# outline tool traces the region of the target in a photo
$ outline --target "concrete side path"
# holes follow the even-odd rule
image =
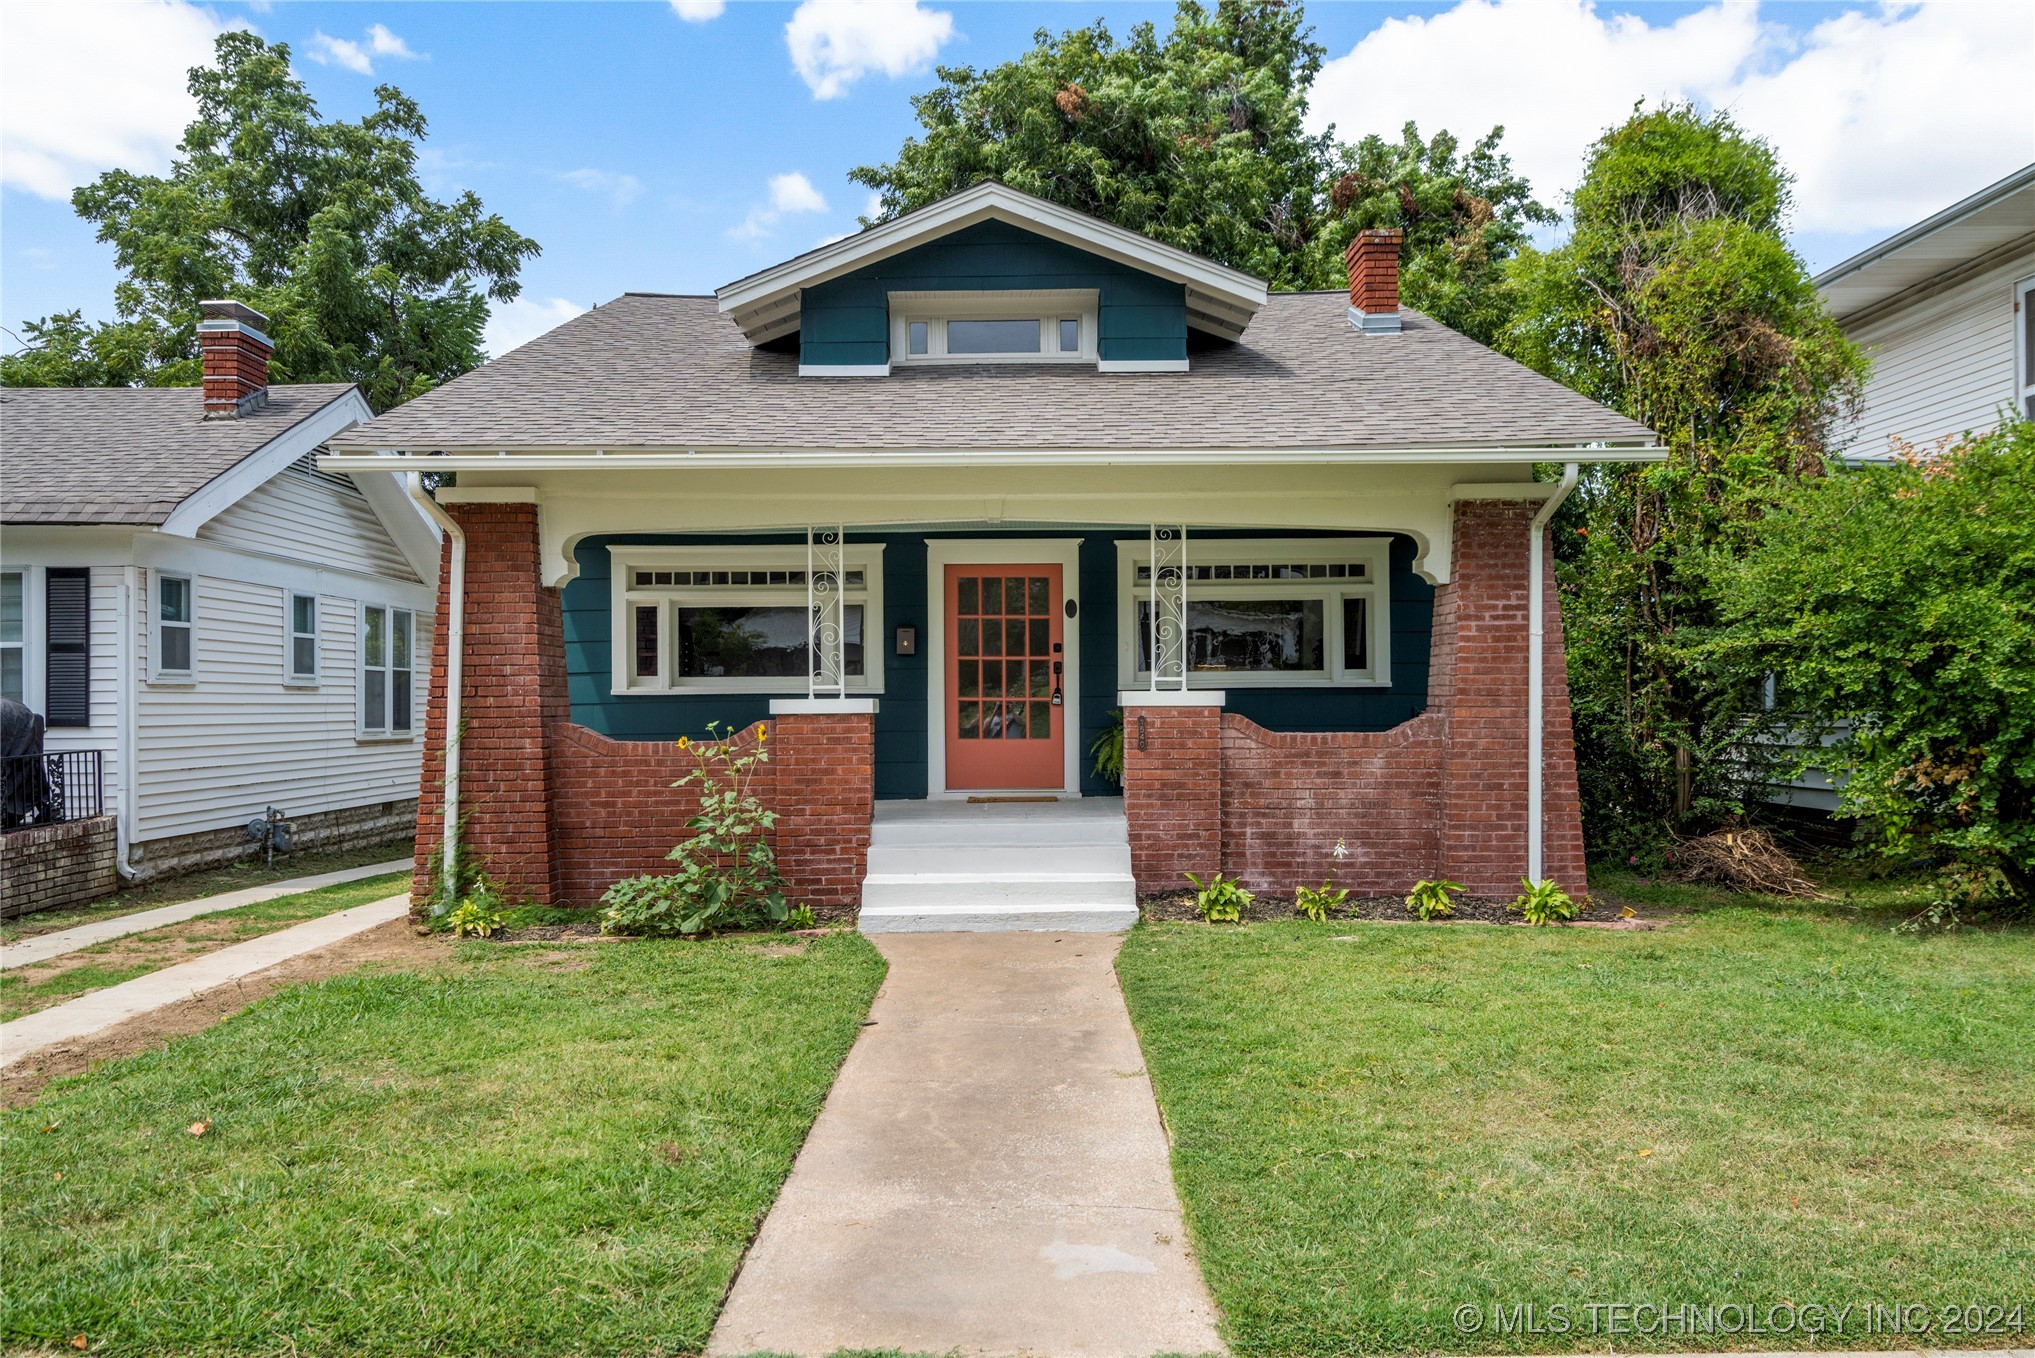
[[[746,1259],[707,1348],[709,1355],[826,1354],[842,1348],[1065,1358],[1128,1358],[1221,1351],[1213,1303],[1189,1250],[1156,1103],[1112,968],[1120,937],[1077,933],[925,934],[873,937],[891,964],[888,977],[798,1160]]]
[[[0,971],[40,962],[109,940],[233,908],[409,869],[414,865],[409,858],[255,886],[93,922],[70,929],[43,934],[0,947]]]
[[[0,1025],[0,1068],[53,1044],[87,1037],[138,1015],[193,996],[405,915],[410,907],[407,893],[330,914],[169,967]]]

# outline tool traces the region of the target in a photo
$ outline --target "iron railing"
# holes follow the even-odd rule
[[[84,750],[0,758],[0,829],[11,831],[96,817],[103,814],[103,750]]]

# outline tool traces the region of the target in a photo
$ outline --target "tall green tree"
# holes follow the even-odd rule
[[[1408,303],[1483,339],[1494,335],[1504,315],[1497,265],[1517,249],[1531,224],[1552,219],[1498,149],[1498,128],[1465,152],[1447,132],[1425,142],[1411,123],[1394,143],[1373,135],[1352,146],[1305,130],[1308,93],[1324,59],[1299,6],[1268,0],[1226,0],[1213,9],[1184,0],[1167,35],[1141,23],[1120,43],[1103,24],[1056,34],[1041,28],[1024,56],[991,68],[942,67],[938,87],[912,100],[921,129],[890,163],[857,168],[851,177],[877,191],[883,220],[991,178],[1265,278],[1277,289],[1336,289],[1345,285],[1343,250],[1360,227],[1398,226],[1406,232],[1403,274]]]
[[[1997,871],[2023,909],[2035,908],[2035,424],[2017,419],[1995,432],[1946,449],[1912,450],[1890,464],[1860,467],[1794,486],[1764,520],[1759,542],[1743,557],[1718,562],[1718,596],[1728,624],[1717,645],[1730,667],[1766,667],[1776,675],[1780,708],[1800,731],[1830,741],[1806,745],[1818,764],[1850,772],[1840,795],[1843,810],[1876,827],[1896,854],[1927,853]]]
[[[1597,849],[1617,848],[1623,836],[1697,824],[1735,810],[1752,769],[1740,738],[1758,699],[1757,675],[1726,666],[1704,644],[1719,622],[1718,600],[1704,563],[1748,551],[1768,503],[1794,482],[1823,473],[1830,437],[1855,405],[1867,365],[1826,313],[1806,268],[1785,242],[1791,183],[1769,144],[1740,130],[1728,115],[1673,105],[1636,114],[1595,143],[1572,203],[1572,235],[1559,249],[1523,251],[1510,268],[1518,306],[1503,343],[1521,361],[1655,428],[1670,450],[1665,463],[1599,468],[1585,483],[1557,538],[1587,828]]]
[[[216,39],[216,65],[192,69],[188,86],[199,108],[165,177],[113,170],[73,194],[74,207],[116,251],[118,320],[87,330],[73,313],[27,324],[28,350],[0,361],[0,380],[10,385],[195,384],[201,376],[196,336],[199,300],[221,296],[243,301],[270,317],[277,381],[358,381],[377,411],[404,401],[486,361],[480,338],[490,302],[515,298],[520,267],[539,250],[467,191],[448,203],[434,200],[419,183],[416,155],[428,128],[418,105],[391,85],[377,87],[375,109],[355,122],[326,120],[290,66],[290,48],[235,30]]]

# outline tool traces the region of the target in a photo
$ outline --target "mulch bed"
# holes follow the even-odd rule
[[[1431,923],[1523,924],[1521,918],[1507,909],[1513,897],[1462,897],[1457,898],[1452,916]],[[1192,890],[1144,894],[1139,897],[1141,916],[1148,921],[1202,922]],[[1396,896],[1353,897],[1329,918],[1397,922],[1418,921],[1407,909],[1403,897]],[[1279,920],[1295,918],[1294,897],[1259,893],[1245,914],[1246,920]],[[1583,903],[1576,920],[1580,922],[1609,922],[1619,920],[1622,906],[1593,898]]]

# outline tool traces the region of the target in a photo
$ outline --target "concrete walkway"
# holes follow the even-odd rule
[[[410,907],[407,893],[323,916],[107,988],[0,1025],[0,1068],[54,1044],[85,1038],[134,1017],[193,996],[403,916]]]
[[[1067,933],[881,935],[871,940],[891,962],[887,980],[773,1211],[748,1255],[708,1346],[709,1355],[825,1354],[841,1348],[1068,1358],[1127,1358],[1220,1351],[1213,1304],[1188,1247],[1155,1100],[1113,971],[1117,936]]]
[[[0,947],[0,971],[37,963],[116,938],[259,902],[411,869],[413,860],[401,859],[251,887],[177,903],[39,935]]]

